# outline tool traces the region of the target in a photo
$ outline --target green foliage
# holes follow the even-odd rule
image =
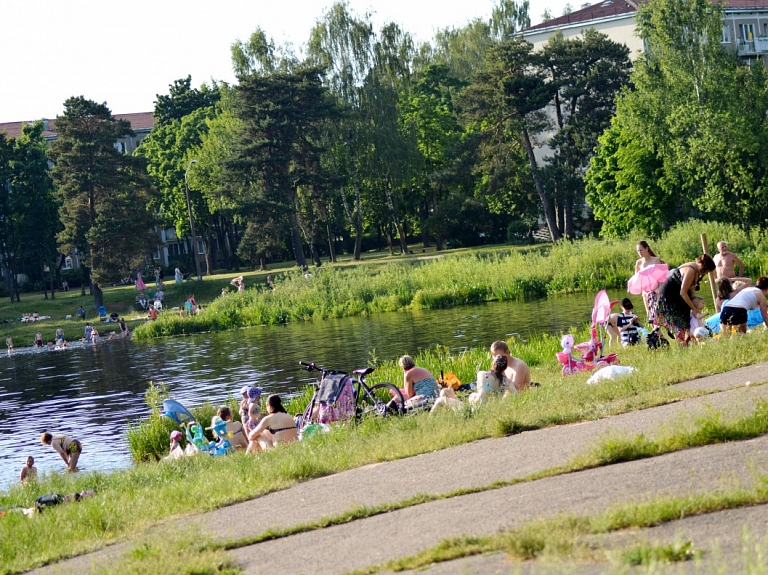
[[[621,89],[627,85],[630,69],[629,50],[625,45],[613,41],[603,34],[591,29],[583,32],[583,36],[566,39],[561,32],[552,37],[543,48],[540,55],[541,65],[546,69],[557,92],[552,104],[554,111],[556,132],[547,143],[554,153],[547,160],[547,174],[553,188],[558,190],[556,201],[565,207],[565,231],[567,236],[573,237],[574,211],[584,200],[584,188],[583,175],[596,146],[598,137],[608,126],[615,109],[614,101]]]
[[[151,381],[145,396],[145,402],[150,409],[149,417],[137,422],[129,423],[126,435],[128,442],[129,449],[135,461],[157,461],[168,454],[171,431],[181,429],[171,419],[162,415],[162,401],[171,397],[165,384],[156,384]],[[195,418],[204,428],[208,427],[212,417],[216,415],[219,407],[207,402],[189,409]],[[239,406],[236,399],[230,398],[226,403],[230,408],[235,420],[239,420]],[[204,433],[209,440],[214,440],[213,434],[207,429]],[[181,446],[185,447],[187,437],[183,436]]]
[[[200,89],[191,89],[191,76],[176,80],[169,87],[169,95],[158,94],[153,114],[157,128],[169,124],[174,120],[178,120],[200,108],[206,108],[214,106],[220,99],[219,87],[215,84],[211,87],[204,84]]]
[[[692,560],[695,555],[691,541],[685,541],[683,542],[660,546],[652,545],[641,545],[628,550],[623,553],[623,557],[625,562],[630,565],[649,565],[655,563],[671,563]]]
[[[604,233],[609,236],[625,234],[634,227],[646,234],[657,235],[662,227],[693,216],[735,222],[743,226],[762,225],[766,218],[765,206],[768,177],[761,152],[766,138],[764,111],[768,106],[768,89],[764,67],[741,64],[736,56],[719,43],[706,40],[720,35],[722,26],[722,6],[704,0],[652,0],[638,10],[638,31],[647,48],[632,74],[633,90],[625,91],[617,104],[617,113],[610,130],[601,139],[601,147],[588,175],[590,204],[605,223]]]
[[[259,208],[263,212],[262,217],[278,226],[282,223],[290,228],[293,249],[297,264],[302,267],[306,266],[299,224],[298,203],[300,198],[299,189],[308,190],[323,189],[328,186],[329,177],[320,161],[319,148],[321,125],[335,117],[335,108],[321,81],[321,68],[304,66],[289,72],[276,72],[266,75],[255,73],[240,76],[233,103],[233,109],[242,126],[233,145],[233,155],[226,165],[227,176],[234,185],[239,185],[243,191],[242,203]]]
[[[124,277],[127,270],[137,266],[156,245],[156,236],[153,229],[154,217],[148,209],[153,193],[141,160],[119,153],[114,145],[116,141],[133,134],[128,121],[115,119],[106,105],[87,100],[83,96],[67,99],[64,114],[57,118],[58,138],[50,145],[49,156],[53,163],[51,175],[56,186],[60,209],[59,213],[64,229],[57,235],[61,252],[66,253],[78,249],[95,283],[109,283],[118,281]]]
[[[500,251],[479,255],[446,256],[433,260],[389,264],[373,273],[365,268],[319,268],[308,278],[300,272],[287,273],[277,282],[275,291],[248,290],[245,294],[230,294],[216,299],[203,313],[190,317],[165,315],[138,328],[135,333],[140,338],[232,329],[241,327],[333,318],[407,309],[435,309],[491,301],[505,301],[537,298],[545,295],[622,286],[632,273],[634,246],[626,242],[612,242],[587,239],[572,243],[565,242],[552,247],[546,258],[539,252]]]

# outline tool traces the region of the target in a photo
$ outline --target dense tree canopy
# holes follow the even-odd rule
[[[143,162],[139,159],[119,152],[115,146],[116,141],[133,133],[127,121],[115,119],[105,104],[98,104],[81,96],[68,99],[65,103],[64,114],[56,119],[58,137],[50,147],[49,156],[53,163],[51,172],[60,206],[59,215],[64,228],[57,236],[62,253],[77,252],[88,269],[97,306],[102,304],[100,284],[113,282],[125,277],[127,271],[139,265],[155,247],[158,241],[153,229],[154,220],[147,211],[153,195]]]
[[[625,235],[636,229],[652,235],[691,215],[734,220],[746,226],[765,222],[768,190],[766,160],[768,94],[764,66],[745,66],[719,46],[722,11],[707,0],[649,0],[638,11],[638,30],[648,48],[631,71],[627,48],[590,29],[571,39],[557,34],[538,52],[518,33],[530,24],[528,0],[497,0],[488,19],[476,19],[459,28],[439,30],[432,42],[416,45],[410,34],[392,21],[375,30],[369,14],[355,15],[343,1],[332,5],[317,21],[300,56],[289,46],[279,46],[260,29],[230,47],[237,83],[192,87],[190,76],[174,81],[155,103],[155,127],[132,158],[120,154],[113,144],[131,133],[128,124],[113,118],[106,105],[71,97],[56,125],[60,137],[49,149],[53,168],[45,168],[41,127],[28,127],[17,141],[0,137],[0,248],[8,278],[16,275],[12,268],[39,270],[56,258],[50,238],[56,235],[61,253],[76,252],[90,269],[98,299],[98,284],[122,278],[158,245],[150,226],[173,227],[178,236],[204,245],[207,266],[265,265],[268,259],[295,259],[300,266],[343,248],[358,260],[365,249],[388,246],[391,254],[404,253],[417,237],[424,246],[471,245],[490,236],[495,241],[530,236],[543,220],[553,240],[590,232],[598,222],[604,235]],[[190,208],[197,238],[191,239]],[[49,217],[57,203],[59,218]]]
[[[692,216],[701,216],[738,222],[745,226],[766,220],[767,180],[765,145],[768,135],[765,112],[768,107],[768,92],[764,66],[744,66],[718,42],[708,42],[707,38],[720,38],[722,24],[722,9],[707,0],[650,0],[638,12],[638,31],[649,49],[637,62],[632,78],[634,89],[623,94],[617,104],[617,113],[609,132],[604,135],[588,174],[588,200],[598,218],[604,220],[604,234],[625,234],[632,225],[644,233],[657,234],[660,228]]]
[[[227,165],[229,178],[249,193],[258,208],[267,208],[285,216],[289,222],[295,259],[299,266],[307,266],[302,246],[298,209],[299,189],[328,186],[327,177],[319,160],[322,124],[333,117],[334,109],[320,78],[321,70],[315,67],[302,67],[290,72],[262,75],[254,72],[239,78],[233,110],[240,121],[240,131],[236,136],[233,156]]]

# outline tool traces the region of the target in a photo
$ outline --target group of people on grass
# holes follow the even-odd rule
[[[685,344],[693,340],[702,341],[711,334],[705,323],[705,299],[695,294],[700,288],[700,281],[710,272],[714,272],[717,285],[716,311],[720,313],[719,321],[722,333],[738,332],[744,334],[747,330],[747,313],[752,310],[759,310],[763,322],[768,326],[768,304],[766,297],[768,290],[768,278],[760,277],[753,287],[751,279],[743,275],[745,264],[738,256],[729,250],[727,242],[722,241],[717,244],[718,252],[714,257],[704,254],[669,271],[665,280],[656,289],[641,292],[649,325],[666,327],[677,339]],[[617,335],[624,346],[639,343],[638,327],[644,326],[633,310],[633,304],[629,298],[624,298],[621,303],[622,313],[611,315],[607,331],[610,337],[609,345]],[[637,245],[638,260],[635,265],[636,274],[645,268],[665,263],[653,251],[647,242],[641,240]]]
[[[220,407],[211,422],[211,430],[220,422],[225,422],[226,435],[235,450],[253,454],[299,440],[296,419],[286,411],[279,394],[270,395],[265,402],[266,414],[262,414],[261,405],[262,388],[245,385],[240,390],[241,400],[239,408],[240,421],[234,421],[232,410],[226,406]],[[511,355],[508,345],[503,341],[496,341],[491,346],[492,363],[489,371],[479,371],[477,391],[469,396],[469,402],[477,404],[494,395],[505,395],[521,392],[531,385],[530,369],[524,361]],[[398,360],[403,373],[403,387],[400,391],[408,407],[427,402],[433,411],[446,407],[456,409],[462,405],[451,386],[440,386],[434,375],[427,369],[416,365],[411,355],[404,355]],[[69,435],[55,435],[46,431],[41,437],[41,443],[52,447],[62,458],[69,473],[78,471],[77,464],[84,448],[80,441]],[[168,458],[175,459],[187,455],[181,446],[182,433],[176,430],[170,433],[170,448]],[[37,473],[34,463],[34,457],[29,456],[20,473],[20,482],[25,483],[34,479]]]

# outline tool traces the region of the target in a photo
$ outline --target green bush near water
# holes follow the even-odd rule
[[[170,432],[176,430],[184,431],[169,418],[162,415],[162,400],[169,398],[169,392],[163,384],[157,384],[151,382],[144,400],[150,409],[149,417],[139,422],[129,423],[126,435],[130,452],[134,460],[138,462],[147,461],[158,461],[169,452]],[[205,430],[205,435],[208,440],[214,440],[212,432],[207,429],[213,416],[217,414],[220,405],[214,405],[209,402],[205,402],[198,407],[188,408],[196,420],[202,424]],[[224,403],[232,410],[234,420],[240,420],[237,399],[231,398]],[[181,443],[183,448],[186,444],[186,436],[183,435]]]
[[[623,287],[634,271],[636,239],[600,240],[592,238],[538,247],[485,249],[469,253],[389,263],[383,266],[325,267],[314,270],[309,278],[299,271],[287,272],[277,280],[275,292],[250,290],[243,294],[229,294],[214,300],[204,313],[191,317],[183,317],[167,314],[136,329],[135,335],[138,339],[333,318],[415,309],[424,310],[445,308],[494,301],[529,300],[549,295]],[[710,253],[715,253],[717,240],[726,239],[747,265],[746,274],[753,276],[768,274],[768,243],[761,229],[755,228],[747,232],[731,224],[691,221],[675,227],[657,241],[649,241],[655,252],[673,267],[690,260],[701,253],[700,233],[708,234]]]

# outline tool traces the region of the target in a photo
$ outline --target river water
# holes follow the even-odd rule
[[[500,303],[425,312],[397,313],[269,327],[265,327],[144,342],[118,340],[94,346],[73,347],[63,351],[18,350],[12,357],[0,357],[0,490],[15,482],[27,455],[34,455],[39,472],[64,469],[63,463],[51,448],[40,444],[39,437],[43,431],[72,434],[85,444],[79,465],[83,470],[123,468],[132,465],[125,435],[127,423],[146,416],[150,412],[142,399],[150,381],[166,383],[173,397],[191,408],[207,400],[218,404],[247,383],[262,386],[266,392],[293,393],[313,378],[297,366],[300,360],[349,371],[366,365],[373,349],[378,360],[392,360],[405,353],[414,354],[439,343],[454,350],[487,345],[512,334],[557,333],[590,320],[594,294],[579,294],[527,302]],[[642,305],[638,296],[634,297],[642,318]],[[615,299],[625,296],[618,292],[609,294]]]

